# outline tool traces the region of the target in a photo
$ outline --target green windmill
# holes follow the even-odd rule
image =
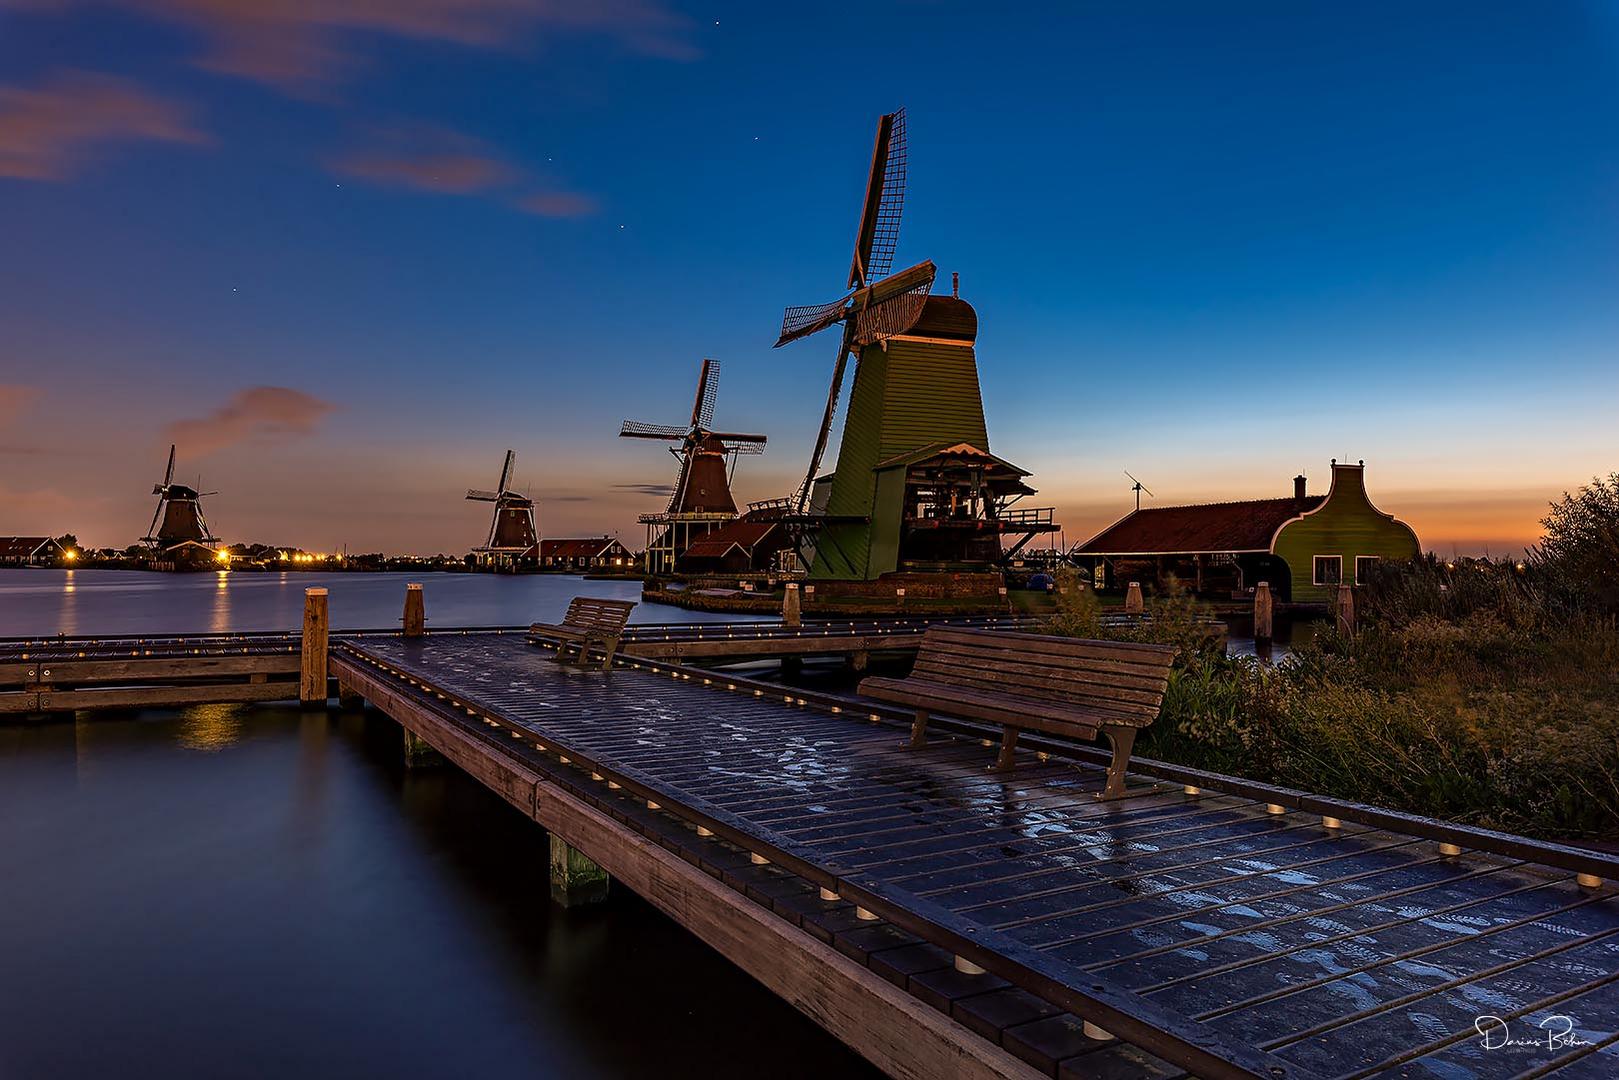
[[[973,307],[956,296],[929,295],[937,270],[930,260],[891,274],[904,198],[907,164],[905,113],[901,110],[881,116],[844,299],[832,303],[786,309],[778,346],[841,324],[841,337],[825,412],[792,517],[811,580],[872,580],[893,572],[990,570],[1019,551],[1034,535],[1056,531],[1051,509],[1015,509],[1013,505],[1035,491],[1024,482],[1029,473],[990,453],[974,348],[978,320]],[[857,359],[835,470],[819,476],[849,356]]]

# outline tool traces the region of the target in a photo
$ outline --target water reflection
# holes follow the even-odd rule
[[[175,733],[175,743],[185,749],[213,753],[226,749],[240,740],[244,732],[244,710],[239,706],[224,704],[191,706],[179,713]]]

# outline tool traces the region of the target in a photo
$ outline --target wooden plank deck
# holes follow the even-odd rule
[[[1181,782],[1136,772],[1127,799],[1098,803],[1102,768],[1028,748],[1009,775],[986,772],[994,754],[974,735],[943,736],[923,751],[902,750],[903,731],[882,709],[628,657],[611,673],[565,670],[508,635],[414,638],[380,637],[336,645],[333,668],[434,698],[484,737],[488,751],[539,756],[570,788],[626,806],[630,796],[708,834],[714,860],[750,853],[747,866],[781,875],[765,884],[721,866],[743,890],[794,912],[799,924],[1049,1075],[1167,1076],[1183,1069],[1200,1076],[1469,1078],[1619,1075],[1619,903],[1610,884],[1577,884],[1574,871],[1615,864],[1507,837],[1450,856],[1431,839],[1446,827],[1375,814],[1328,829],[1319,817],[1238,793],[1185,794]],[[1535,1045],[1484,1049],[1475,1023],[1494,1015]],[[1566,1014],[1582,1040],[1548,1047],[1540,1022]],[[806,913],[805,889],[840,896],[836,910]],[[1139,1047],[1084,1038],[1079,1016]]]

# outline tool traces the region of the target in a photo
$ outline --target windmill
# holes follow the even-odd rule
[[[507,449],[496,491],[468,489],[466,500],[494,503],[494,513],[488,536],[484,545],[474,551],[496,558],[504,558],[514,562],[523,559],[536,549],[538,544],[533,501],[510,487],[515,459],[515,450]]]
[[[152,494],[158,496],[158,503],[144,542],[155,549],[167,549],[187,542],[203,546],[213,546],[218,539],[212,535],[203,516],[200,499],[218,492],[200,492],[192,487],[174,482],[176,447],[171,444],[164,480],[153,487]]]
[[[640,520],[648,526],[647,567],[649,572],[670,572],[675,560],[691,540],[737,515],[738,509],[730,489],[730,478],[738,454],[762,454],[767,440],[765,435],[715,431],[712,427],[719,376],[719,361],[705,358],[701,365],[689,423],[684,426],[664,425],[624,420],[619,437],[657,440],[679,444],[668,449],[681,462],[667,509],[661,514],[643,515]]]
[[[718,513],[734,515],[738,510],[730,491],[730,474],[737,454],[762,454],[767,440],[766,435],[723,432],[712,430],[720,366],[718,361],[705,358],[702,362],[689,424],[683,427],[624,420],[619,437],[650,439],[680,443],[679,447],[669,447],[670,451],[681,463],[667,513]]]
[[[776,347],[838,326],[838,341],[828,396],[803,483],[792,497],[792,525],[812,548],[809,577],[869,581],[901,568],[981,568],[1001,561],[1003,533],[1024,533],[1014,552],[1036,532],[1054,531],[1049,510],[1005,512],[1011,502],[1033,492],[1020,481],[1026,472],[990,454],[974,349],[978,316],[958,295],[930,296],[937,267],[928,259],[891,274],[906,191],[909,153],[904,109],[880,116],[843,298],[828,303],[786,308]],[[857,362],[835,470],[830,476],[819,476],[850,356]]]

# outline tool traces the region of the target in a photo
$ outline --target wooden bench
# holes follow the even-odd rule
[[[570,644],[577,645],[576,663],[581,667],[587,666],[590,647],[598,644],[606,653],[600,668],[608,671],[635,602],[575,596],[571,601],[562,622],[557,624],[535,623],[530,626],[530,635],[558,639],[555,659],[560,662],[566,659]]]
[[[1004,734],[995,768],[1012,768],[1018,733],[1025,730],[1089,739],[1106,736],[1113,753],[1102,798],[1117,798],[1124,793],[1126,771],[1136,731],[1151,724],[1158,716],[1175,650],[1171,647],[964,628],[928,626],[912,671],[906,679],[871,677],[859,683],[859,692],[874,699],[916,708],[910,746],[923,747],[930,713],[1000,724]]]

